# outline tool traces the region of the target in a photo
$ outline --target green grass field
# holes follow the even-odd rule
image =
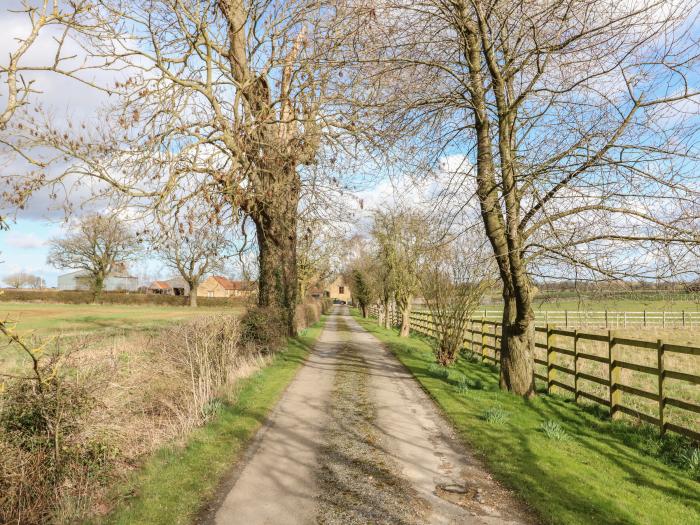
[[[11,302],[0,302],[0,319],[7,322],[32,347],[36,346],[36,342],[55,336],[68,337],[85,335],[96,336],[96,340],[89,344],[103,344],[105,338],[126,336],[141,331],[161,328],[171,324],[191,319],[198,316],[220,313],[239,314],[245,310],[241,307],[205,307],[193,308],[181,306],[78,304],[70,304]],[[28,358],[17,346],[0,351],[0,372],[16,372],[17,368],[28,362]]]
[[[436,369],[429,342],[417,337],[399,338],[395,331],[382,329],[372,320],[357,319],[362,325],[386,344],[432,396],[464,440],[486,463],[494,475],[526,501],[547,524],[663,524],[700,523],[700,485],[683,460],[683,441],[672,437],[666,440],[659,439],[656,429],[649,427],[635,428],[626,423],[609,421],[606,414],[591,410],[556,396],[541,395],[530,401],[498,390],[498,372],[486,365],[461,358],[450,370]],[[677,466],[672,466],[674,459],[679,461]]]
[[[173,306],[113,305],[91,304],[10,303],[9,303],[0,302],[0,319],[14,323],[20,334],[51,335],[58,333],[71,334],[97,332],[110,329],[119,330],[147,329],[189,319],[196,316],[221,312],[232,313],[241,313],[243,308],[202,307],[196,308]]]

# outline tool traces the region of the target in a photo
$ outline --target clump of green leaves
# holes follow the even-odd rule
[[[485,388],[484,384],[481,379],[476,378],[478,379],[469,380],[469,385],[471,389],[476,390],[482,390]]]
[[[548,438],[553,440],[562,441],[569,439],[569,436],[563,427],[557,421],[551,420],[547,420],[541,424],[540,429]]]
[[[510,417],[510,413],[500,407],[491,407],[485,411],[482,417],[485,421],[491,424],[502,424],[506,422]]]
[[[470,382],[465,376],[461,376],[455,385],[455,388],[459,394],[466,394],[470,389]]]
[[[449,370],[445,367],[435,363],[433,363],[428,367],[428,372],[435,377],[442,379],[449,379]]]
[[[480,357],[476,354],[470,351],[465,350],[462,355],[467,362],[476,364],[476,363],[480,362]]]
[[[697,480],[700,480],[700,449],[696,448],[691,449],[683,455],[683,462],[686,468],[690,473],[691,477]]]
[[[202,414],[206,420],[211,419],[215,417],[223,410],[224,406],[224,402],[218,398],[214,398],[203,405],[202,410]]]

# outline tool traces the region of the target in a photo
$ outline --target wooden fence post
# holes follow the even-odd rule
[[[499,343],[499,339],[503,340],[502,339],[502,329],[500,339],[498,336],[498,324],[494,323],[494,344],[495,350],[496,366],[500,368],[500,357],[501,353],[500,350],[501,346]]]
[[[605,313],[605,327],[607,328],[609,327],[608,318],[608,311],[606,308]]]
[[[660,434],[665,435],[665,424],[664,420],[665,404],[664,381],[665,377],[664,350],[664,344],[660,338],[657,342],[658,379],[659,411],[659,418]]]
[[[556,377],[555,371],[551,366],[555,364],[556,358],[555,353],[552,348],[554,341],[554,337],[551,326],[547,323],[546,328],[546,341],[547,363],[547,390],[548,394],[553,394],[553,385],[552,383]]]
[[[575,402],[578,402],[579,398],[578,378],[579,368],[578,345],[578,331],[576,328],[574,331],[573,349],[574,353],[574,384]]]
[[[485,360],[485,350],[486,336],[485,323],[485,319],[482,318],[481,325],[481,346],[482,362],[486,361]]]
[[[646,327],[646,311],[644,308],[643,313],[643,326]]]
[[[565,327],[568,327],[568,310],[565,310]]]
[[[473,320],[474,319],[470,318],[467,325],[468,326],[469,338],[469,349],[471,354],[475,353],[474,352],[473,333]]]
[[[613,332],[608,329],[608,343],[609,365],[609,391],[610,411],[611,419],[615,419],[617,416],[617,408],[620,404],[621,398],[621,392],[617,387],[620,381],[620,369],[616,362],[615,339]]]

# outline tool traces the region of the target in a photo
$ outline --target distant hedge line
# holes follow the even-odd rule
[[[4,293],[0,294],[0,301],[7,302],[43,302],[77,304],[87,304],[92,302],[92,293],[84,291],[32,290],[4,290]],[[99,302],[103,304],[122,304],[188,306],[189,298],[182,296],[175,296],[139,293],[135,292],[103,292]],[[198,305],[203,306],[223,306],[244,305],[245,299],[240,298],[218,298],[198,297]]]

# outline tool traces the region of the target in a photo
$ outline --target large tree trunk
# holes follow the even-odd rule
[[[196,308],[198,306],[198,302],[197,295],[198,285],[195,283],[188,283],[190,290],[189,303],[190,307]]]
[[[258,303],[261,307],[276,306],[283,309],[288,329],[289,335],[295,335],[294,313],[297,302],[298,283],[297,278],[296,247],[297,233],[296,198],[288,193],[285,198],[294,199],[294,203],[288,202],[282,205],[287,211],[280,213],[274,213],[273,206],[268,207],[261,213],[252,216],[256,226],[257,239],[259,250],[259,275],[258,284],[259,288]]]
[[[520,291],[521,296],[519,301],[515,297],[517,293],[510,290],[506,287],[503,294],[504,304],[500,362],[501,366],[500,375],[500,387],[525,397],[530,397],[535,394],[534,381],[535,320],[529,301],[529,297],[522,297],[522,293],[529,295],[528,291]]]
[[[104,286],[105,275],[102,273],[98,273],[94,275],[92,286],[92,303],[98,303],[101,298],[102,293]]]
[[[407,305],[403,308],[401,312],[402,318],[400,333],[400,337],[408,337],[410,333],[410,315],[411,311],[410,300],[409,300]]]
[[[363,304],[361,305],[362,317],[366,319],[367,317],[367,306]]]

